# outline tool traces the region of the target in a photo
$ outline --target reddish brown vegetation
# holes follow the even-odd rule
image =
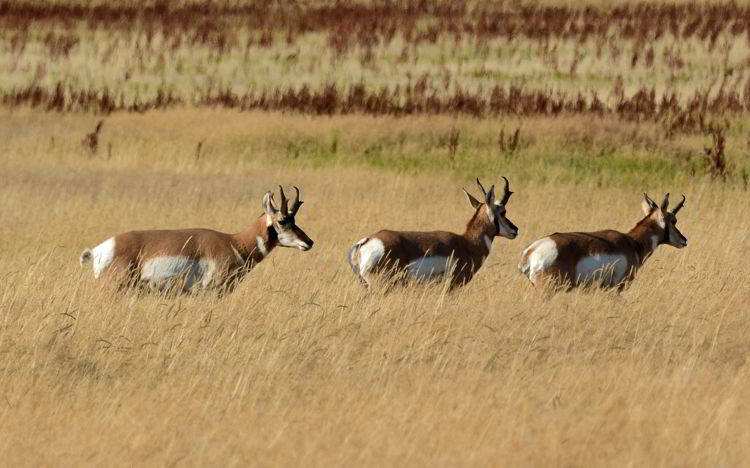
[[[473,93],[461,90],[440,94],[435,90],[427,90],[410,87],[369,91],[361,83],[342,90],[331,84],[317,90],[304,86],[299,89],[278,89],[240,94],[225,90],[198,95],[192,102],[186,102],[169,91],[159,89],[155,98],[126,104],[122,94],[80,90],[58,83],[53,93],[33,84],[25,88],[0,95],[0,102],[7,107],[25,106],[63,112],[68,111],[94,112],[104,114],[119,110],[141,112],[154,109],[164,109],[182,105],[213,106],[244,110],[271,110],[321,114],[362,113],[376,115],[398,115],[456,113],[480,117],[499,115],[530,116],[535,115],[555,116],[560,114],[610,113],[632,121],[665,121],[670,134],[687,130],[705,130],[705,116],[709,113],[736,113],[750,111],[750,92],[727,91],[710,97],[707,93],[697,92],[682,104],[677,93],[671,93],[658,98],[654,90],[644,88],[629,97],[623,97],[613,106],[607,107],[597,95],[567,95],[563,93],[512,86],[505,88],[497,86],[489,93]]]
[[[11,51],[22,51],[37,25],[48,31],[43,41],[52,59],[66,56],[81,42],[79,24],[85,24],[87,28],[143,33],[148,45],[158,32],[168,50],[186,44],[205,46],[219,54],[235,49],[272,46],[280,38],[291,44],[302,34],[319,31],[328,35],[327,45],[340,54],[359,46],[364,66],[372,61],[372,48],[390,42],[398,35],[409,45],[437,41],[439,37],[451,37],[457,42],[468,38],[479,47],[489,39],[500,38],[510,41],[518,37],[534,40],[544,47],[553,39],[596,42],[598,49],[610,48],[625,40],[637,46],[630,62],[634,67],[640,62],[650,67],[654,60],[652,42],[666,36],[681,40],[696,37],[713,48],[720,34],[734,38],[750,38],[750,7],[734,4],[706,5],[697,3],[671,4],[638,4],[609,8],[578,8],[528,5],[520,7],[497,4],[450,2],[442,0],[422,0],[405,2],[385,1],[313,5],[291,2],[280,3],[251,1],[227,5],[215,2],[183,3],[156,2],[143,7],[129,2],[86,6],[78,3],[0,2],[0,38],[8,41]],[[79,111],[105,114],[119,110],[138,112],[184,105],[290,111],[318,114],[362,113],[380,115],[396,115],[454,113],[476,116],[509,115],[519,116],[594,113],[610,113],[632,121],[652,120],[664,123],[669,136],[681,131],[705,131],[706,114],[750,111],[750,83],[738,82],[713,92],[700,91],[684,96],[673,90],[658,94],[649,86],[626,95],[620,79],[609,99],[592,91],[565,93],[513,84],[469,91],[458,85],[449,89],[426,75],[405,86],[375,88],[365,83],[312,85],[300,83],[292,87],[263,88],[240,91],[222,84],[184,94],[177,93],[165,82],[146,97],[127,97],[121,89],[79,87],[67,80],[44,86],[35,79],[26,85],[0,91],[0,103],[7,107],[26,106],[56,111]],[[663,52],[671,70],[680,70],[682,61],[678,52],[670,50]],[[580,57],[577,51],[568,76],[575,77]],[[553,63],[555,51],[549,51]],[[44,75],[43,65],[37,74]]]
[[[331,35],[331,41],[344,48],[353,43],[364,45],[390,41],[398,33],[403,34],[409,42],[435,41],[439,34],[449,33],[456,37],[469,36],[480,39],[490,37],[546,39],[557,37],[582,41],[592,37],[603,37],[612,34],[621,39],[654,40],[666,35],[684,38],[698,37],[702,40],[714,41],[722,31],[728,30],[735,36],[750,33],[750,6],[727,2],[719,5],[706,5],[701,3],[655,4],[646,2],[607,9],[560,6],[527,5],[510,9],[507,4],[479,2],[472,4],[442,0],[380,1],[363,3],[341,2],[317,5],[291,1],[279,2],[249,1],[231,5],[210,1],[183,3],[160,1],[143,6],[127,2],[116,2],[89,7],[78,3],[46,4],[41,2],[0,1],[0,17],[4,23],[16,25],[38,21],[52,21],[69,24],[73,21],[88,21],[91,26],[103,28],[130,28],[135,21],[147,28],[158,29],[175,36],[192,30],[195,39],[220,48],[234,41],[237,28],[249,28],[260,32],[274,30],[286,31],[293,39],[297,34],[315,31],[328,31]],[[430,21],[426,28],[419,25],[427,17]]]

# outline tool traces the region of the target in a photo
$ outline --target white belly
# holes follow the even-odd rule
[[[433,256],[431,257],[425,257],[415,261],[406,266],[406,272],[411,276],[421,279],[426,279],[437,276],[443,275],[446,271],[450,270],[451,259],[449,257],[437,256]]]
[[[180,281],[183,289],[189,289],[198,284],[204,287],[208,286],[213,278],[216,267],[215,262],[210,259],[202,259],[197,261],[183,256],[165,256],[151,259],[145,262],[142,267],[141,272],[140,279],[149,283],[153,286],[162,289],[166,287],[174,286],[176,281]]]
[[[594,282],[601,281],[602,286],[614,286],[621,282],[625,277],[629,268],[628,261],[624,255],[616,254],[598,254],[582,258],[576,265],[576,283],[588,285]]]

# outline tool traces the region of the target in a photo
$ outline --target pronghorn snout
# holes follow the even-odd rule
[[[302,229],[295,229],[296,239],[295,245],[299,250],[306,251],[310,250],[314,246],[314,241],[307,236]]]
[[[499,230],[498,234],[509,239],[514,239],[517,237],[519,230],[510,220],[506,218],[502,218],[499,224]]]
[[[678,242],[673,245],[678,248],[682,248],[686,247],[688,243],[687,239],[683,236],[682,235]]]
[[[283,247],[296,248],[302,251],[306,251],[311,249],[314,243],[306,234],[305,232],[295,225],[285,230],[277,231],[279,238],[279,244]]]
[[[668,244],[677,248],[683,248],[687,246],[687,238],[673,225],[668,225],[667,235],[668,237],[667,242]]]

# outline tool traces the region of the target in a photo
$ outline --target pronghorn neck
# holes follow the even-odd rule
[[[635,227],[628,232],[628,236],[634,241],[639,259],[639,266],[643,265],[650,255],[654,252],[656,248],[663,240],[665,233],[665,228],[658,223],[650,214],[638,222]]]
[[[492,241],[497,234],[497,228],[490,221],[486,211],[487,207],[483,204],[477,208],[473,216],[467,224],[463,237],[480,247],[489,253],[492,243]]]
[[[234,245],[244,262],[252,261],[258,263],[264,259],[278,244],[278,237],[274,228],[269,222],[269,217],[264,213],[253,222],[243,231],[233,235]]]

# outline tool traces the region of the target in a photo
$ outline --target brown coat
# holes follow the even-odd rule
[[[450,269],[452,286],[464,284],[471,280],[489,254],[492,241],[498,234],[498,227],[490,221],[487,212],[487,205],[481,204],[476,210],[462,235],[444,231],[402,231],[382,230],[362,240],[353,246],[349,255],[350,263],[356,274],[361,270],[360,259],[360,248],[371,240],[376,239],[382,241],[385,252],[366,274],[389,275],[403,272],[416,262],[432,257],[442,257],[451,259]],[[503,222],[507,223],[513,230],[518,230],[503,215]]]
[[[587,280],[585,273],[577,270],[580,259],[606,254],[623,256],[626,262],[624,266],[625,275],[618,284],[622,286],[628,281],[632,281],[638,271],[660,243],[664,243],[665,231],[650,215],[646,217],[627,233],[611,230],[588,232],[555,233],[546,237],[554,242],[557,253],[555,261],[532,279],[536,287],[543,287],[551,282],[567,283],[572,287],[577,286]],[[537,241],[524,250],[519,267],[524,273],[529,274],[531,258],[537,248]]]
[[[196,261],[207,258],[215,262],[216,270],[213,275],[212,286],[226,286],[231,285],[240,279],[254,266],[262,261],[278,243],[275,231],[266,225],[266,216],[264,213],[243,231],[235,234],[228,234],[209,229],[152,230],[127,232],[115,236],[115,249],[114,258],[103,274],[118,281],[135,282],[140,278],[144,261],[150,259],[166,256],[180,256]],[[259,248],[257,238],[263,239],[263,249]]]

